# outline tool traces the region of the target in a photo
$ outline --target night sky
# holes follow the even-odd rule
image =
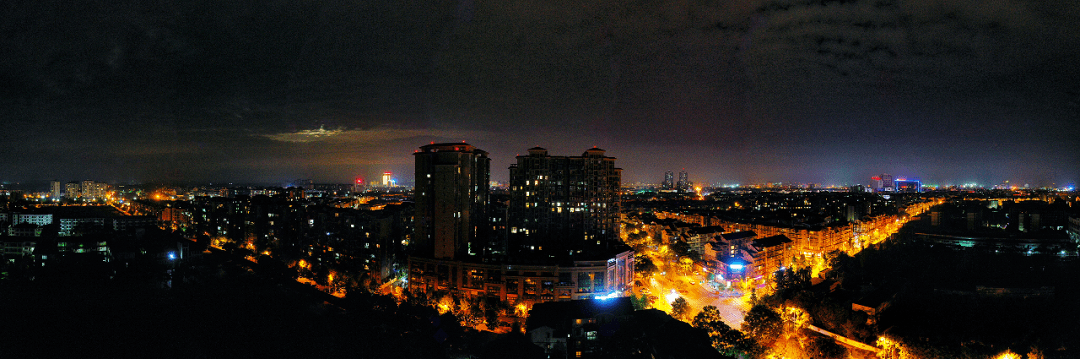
[[[372,180],[388,169],[402,182],[412,182],[412,151],[429,142],[468,142],[491,153],[493,180],[506,180],[513,157],[538,144],[556,155],[579,155],[591,146],[603,147],[624,171],[624,182],[661,182],[664,170],[685,171],[698,183],[813,182],[828,184],[867,183],[870,176],[885,173],[941,184],[1012,182],[1060,186],[1080,179],[1080,2],[999,0],[712,1],[708,0],[451,0],[407,1],[7,0],[0,7],[0,118],[5,135],[0,143],[0,181],[60,180],[285,183],[299,178],[346,183],[358,175]]]

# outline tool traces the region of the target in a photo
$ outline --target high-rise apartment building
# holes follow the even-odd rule
[[[81,185],[77,182],[69,182],[65,184],[64,196],[73,199],[77,198],[81,196]]]
[[[674,188],[674,175],[672,171],[666,171],[664,176],[664,180],[662,184],[662,189],[669,190]]]
[[[620,202],[621,169],[615,167],[615,158],[606,156],[604,150],[595,147],[586,151],[580,156],[549,156],[545,148],[535,147],[528,150],[528,155],[518,156],[517,163],[510,166],[510,198],[507,216],[511,251],[532,252],[544,252],[559,255],[609,249],[618,243],[618,225]]]
[[[81,197],[85,200],[91,200],[96,198],[95,187],[94,181],[90,180],[84,180],[81,184]]]
[[[62,189],[61,182],[57,180],[50,181],[50,195],[51,199],[56,200],[60,199]]]
[[[486,241],[486,235],[488,227],[486,211],[489,193],[490,161],[486,152],[466,143],[442,143],[422,146],[414,155],[415,165],[415,230],[412,246],[414,255],[430,258],[460,260],[480,253]]]
[[[409,289],[420,295],[451,292],[462,294],[466,298],[482,297],[529,305],[544,302],[592,298],[625,292],[632,287],[634,251],[617,240],[620,169],[614,168],[614,158],[606,157],[602,149],[590,149],[581,156],[549,156],[543,148],[531,148],[528,156],[519,156],[517,165],[511,167],[511,193],[509,201],[489,205],[489,160],[486,153],[470,145],[449,143],[424,146],[414,154],[416,164],[415,211],[415,236],[408,261]],[[485,230],[510,227],[498,217],[511,218],[528,225],[512,228],[513,235],[522,235],[537,256],[520,256],[521,242],[512,242],[513,249],[504,241],[487,251],[476,253],[477,245],[485,245]],[[555,248],[568,249],[578,247],[574,256],[545,257]],[[598,243],[616,242],[606,251],[590,251]],[[561,228],[561,233],[547,232],[551,228]],[[485,211],[498,213],[490,216]]]
[[[681,191],[687,191],[691,188],[691,184],[688,178],[688,173],[685,171],[679,171],[679,178],[677,184],[677,189]]]

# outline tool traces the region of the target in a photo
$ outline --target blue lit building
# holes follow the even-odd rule
[[[894,181],[895,187],[895,191],[898,193],[921,193],[921,180],[912,180],[898,179]]]

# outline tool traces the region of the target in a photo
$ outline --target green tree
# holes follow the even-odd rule
[[[709,305],[703,308],[693,319],[692,324],[695,327],[706,331],[711,339],[713,347],[722,353],[729,356],[738,356],[746,353],[749,348],[748,341],[743,333],[730,327],[724,322],[717,307]]]
[[[830,338],[825,337],[818,335],[812,335],[805,348],[805,352],[812,358],[829,359],[841,359],[847,357],[847,349],[840,345]]]
[[[859,283],[858,263],[856,259],[842,251],[836,250],[829,253],[826,257],[827,263],[830,269],[827,274],[827,278],[846,283],[844,286],[853,287],[857,287]],[[849,281],[854,283],[847,283]]]
[[[746,314],[742,327],[748,335],[756,341],[760,346],[769,347],[783,333],[783,321],[781,315],[768,307],[763,305],[756,305]]]
[[[688,316],[690,311],[690,307],[688,302],[684,298],[680,296],[672,302],[672,310],[671,315],[675,318],[681,320],[685,320]]]
[[[634,306],[635,310],[643,310],[649,308],[649,302],[648,297],[645,293],[640,296],[637,296],[631,293],[630,297],[632,305]]]
[[[691,250],[690,246],[687,242],[680,240],[675,240],[670,247],[671,251],[679,258],[689,258],[695,262],[701,261],[701,257],[700,253]]]
[[[833,250],[826,255],[826,261],[829,267],[834,270],[843,269],[849,265],[850,265],[853,260],[853,258],[845,252],[840,250]]]
[[[811,286],[811,270],[808,266],[795,270],[788,268],[774,272],[774,279],[776,287],[776,291],[768,298],[763,298],[764,302],[768,303],[772,306],[777,306],[790,299],[794,298],[796,294]]]
[[[635,273],[643,277],[647,277],[653,274],[657,269],[655,265],[649,257],[645,255],[635,255],[634,268]]]
[[[716,330],[722,326],[729,328],[723,321],[717,307],[710,305],[706,305],[693,319],[692,324],[695,328],[704,329],[711,332],[711,331]]]
[[[674,240],[670,246],[670,250],[676,255],[680,257],[684,257],[689,256],[690,252],[690,248],[688,243],[684,241],[680,240]]]

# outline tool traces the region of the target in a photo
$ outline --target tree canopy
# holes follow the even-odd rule
[[[690,312],[690,307],[688,302],[684,298],[680,296],[672,302],[672,310],[671,315],[675,318],[681,320],[685,320],[689,316]]]
[[[761,346],[769,347],[783,332],[783,321],[781,315],[764,305],[756,305],[745,315],[742,327],[750,337],[754,339]]]
[[[656,266],[648,256],[639,254],[635,257],[634,264],[634,269],[635,273],[639,274],[644,277],[648,276],[655,272],[658,268]]]
[[[723,354],[730,356],[736,356],[747,353],[753,345],[752,341],[741,332],[730,327],[723,321],[717,306],[707,305],[693,318],[692,325],[696,328],[704,330],[708,334],[714,348],[715,348]]]

